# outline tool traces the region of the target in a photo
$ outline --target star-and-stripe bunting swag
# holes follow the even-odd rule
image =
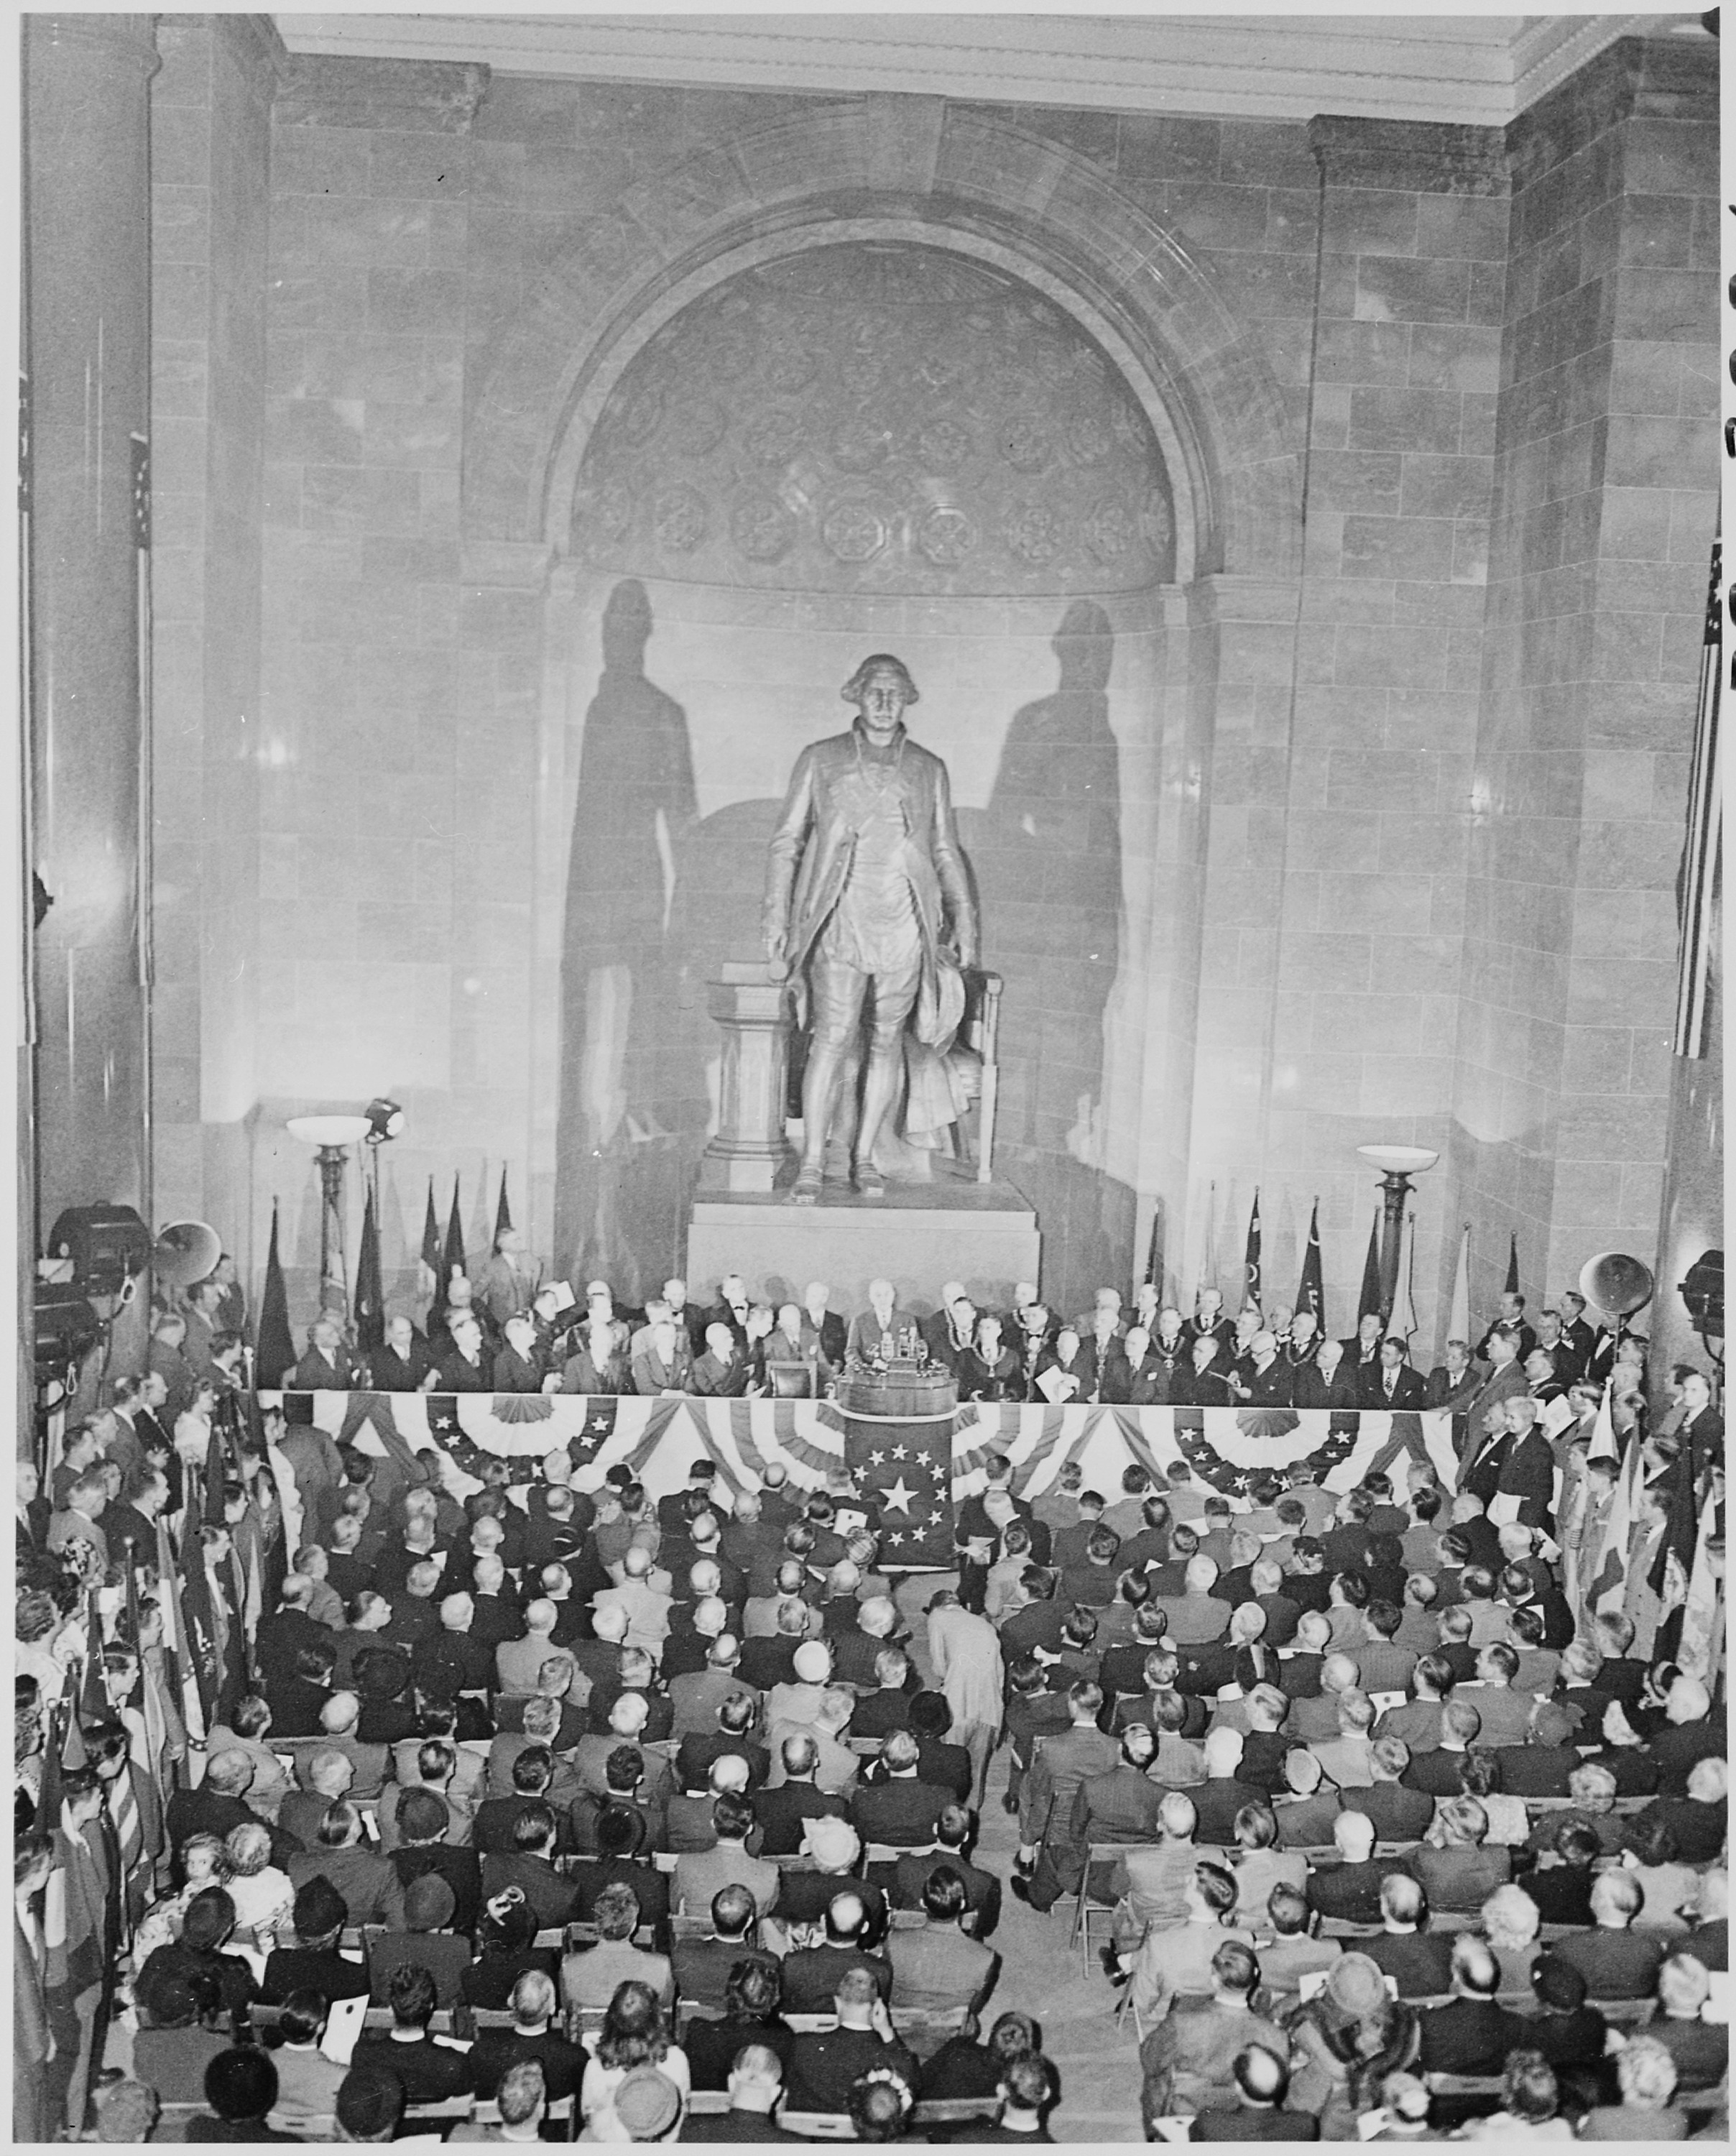
[[[321,1393],[307,1395],[316,1425],[361,1450],[407,1461],[430,1443],[443,1455],[443,1478],[460,1499],[479,1488],[480,1460],[490,1455],[512,1462],[515,1482],[530,1482],[550,1450],[568,1449],[582,1471],[624,1465],[658,1497],[679,1491],[695,1458],[710,1458],[729,1496],[758,1486],[769,1464],[782,1464],[794,1485],[812,1489],[847,1461],[846,1419],[829,1401],[563,1395],[515,1396]],[[1130,1462],[1161,1478],[1174,1462],[1186,1461],[1198,1480],[1227,1494],[1243,1492],[1255,1473],[1308,1459],[1323,1484],[1339,1491],[1355,1486],[1390,1441],[1396,1419],[1416,1426],[1443,1479],[1455,1471],[1450,1414],[1427,1413],[1399,1419],[1383,1412],[972,1404],[929,1428],[945,1435],[951,1464],[948,1507],[982,1486],[985,1460],[992,1450],[1011,1455],[1019,1495],[1041,1495],[1070,1460],[1081,1465],[1087,1485],[1111,1492]],[[918,1508],[915,1491],[927,1484],[891,1456],[898,1443],[911,1450],[908,1428],[882,1445],[871,1423],[853,1423],[848,1454],[863,1492],[879,1508],[883,1533],[905,1532],[904,1498],[927,1533],[929,1503]]]

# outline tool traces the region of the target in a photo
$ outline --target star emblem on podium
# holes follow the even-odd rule
[[[892,1486],[882,1486],[879,1495],[888,1509],[899,1511],[910,1517],[912,1502],[917,1497],[917,1492],[906,1486],[902,1473]]]

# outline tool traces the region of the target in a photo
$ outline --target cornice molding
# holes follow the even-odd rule
[[[1527,188],[1600,136],[1632,116],[1718,125],[1720,57],[1716,44],[1629,35],[1604,50],[1515,120],[1506,131],[1507,156],[1515,191]]]
[[[468,134],[490,79],[488,65],[471,59],[390,59],[374,57],[335,58],[291,45],[275,99],[273,117],[277,124]],[[280,29],[304,18],[275,18]]]
[[[1329,187],[1407,188],[1424,192],[1490,196],[1508,192],[1504,130],[1496,127],[1322,115],[1309,121],[1308,141]]]
[[[1606,45],[1641,27],[1654,34],[1680,23],[1698,37],[1698,16],[1247,16],[1007,14],[551,16],[548,15],[290,13],[275,18],[291,52],[369,59],[481,64],[500,74],[822,94],[912,93],[971,101],[1307,121],[1319,113],[1500,128]]]

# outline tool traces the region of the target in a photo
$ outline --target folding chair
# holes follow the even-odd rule
[[[889,2013],[894,2030],[919,2059],[927,2059],[950,2038],[961,2031],[969,2010],[967,2006],[940,2010],[892,2007]]]
[[[786,2013],[782,2018],[793,2033],[830,2033],[838,2026],[835,2012],[806,2014]]]
[[[1084,1869],[1074,1901],[1075,1904],[1068,1943],[1069,1951],[1078,1948],[1083,1966],[1088,1973],[1091,1959],[1090,1917],[1094,1911],[1099,1913],[1111,1912],[1115,1904],[1111,1901],[1093,1901],[1089,1889],[1093,1864],[1113,1862],[1153,1845],[1119,1842],[1109,1843],[1092,1842],[1088,1846]]]
[[[818,2141],[853,2140],[856,2138],[854,2124],[848,2113],[800,2112],[786,2110],[780,2116],[778,2122],[786,2130],[804,2139]]]
[[[1608,2000],[1589,1998],[1586,2003],[1601,2013],[1610,2027],[1631,2030],[1643,2028],[1653,2017],[1657,2002],[1655,1998]]]
[[[364,2014],[363,2026],[366,2031],[389,2030],[395,2025],[392,2010],[388,2006],[370,2006]],[[430,2035],[453,2035],[453,2009],[436,2007],[430,2018],[428,2029]]]
[[[949,2126],[993,2119],[1000,2107],[998,2096],[976,2097],[921,2100],[915,2105],[912,2115],[912,2124],[923,2127]]]
[[[1503,2089],[1503,2081],[1501,2076],[1477,2075],[1462,2075],[1432,2071],[1425,2076],[1427,2087],[1432,2095],[1499,2101]]]
[[[472,2007],[469,2010],[472,2024],[479,2033],[484,2030],[510,2030],[516,2025],[516,2018],[510,2009],[489,2009]]]
[[[694,2091],[689,2096],[685,2105],[688,2116],[711,2117],[725,2115],[730,2108],[731,2100],[728,2091]]]
[[[469,2094],[417,2105],[407,2105],[402,2114],[402,2121],[406,2125],[432,2124],[445,2122],[461,2123],[469,2120],[476,2099]]]

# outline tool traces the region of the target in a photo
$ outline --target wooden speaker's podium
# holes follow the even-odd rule
[[[888,1182],[883,1197],[865,1199],[842,1182],[827,1182],[817,1204],[797,1206],[788,1202],[796,1163],[783,1132],[790,1034],[786,992],[762,960],[726,962],[709,991],[709,1009],[724,1034],[718,1132],[703,1154],[689,1232],[685,1274],[702,1302],[726,1273],[740,1273],[753,1295],[775,1303],[800,1299],[811,1281],[830,1287],[833,1307],[846,1313],[866,1307],[868,1282],[883,1276],[917,1308],[932,1307],[942,1282],[957,1279],[981,1306],[1008,1307],[1016,1283],[1039,1281],[1041,1244],[1036,1213],[1017,1188],[984,1172],[991,1152],[995,1092],[994,1041],[1000,981],[986,975],[987,993],[976,997],[963,1035],[983,1059],[976,1163],[935,1159],[926,1180]]]

